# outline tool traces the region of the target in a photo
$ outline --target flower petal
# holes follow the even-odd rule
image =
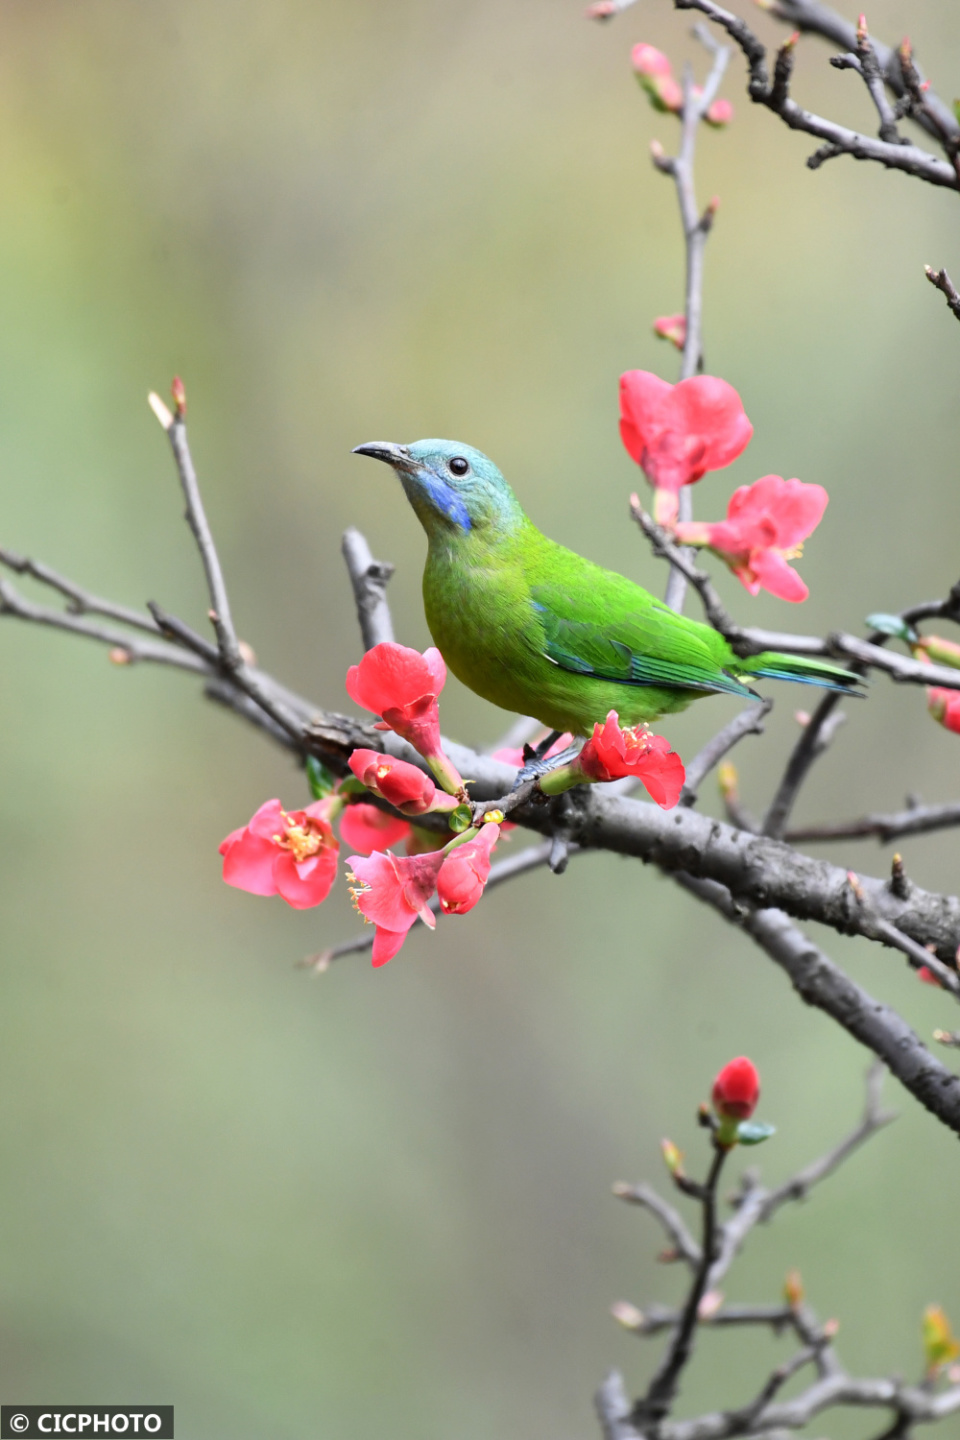
[[[296,909],[312,908],[326,899],[336,878],[338,846],[335,841],[333,847],[326,847],[316,855],[298,863],[289,852],[278,852],[274,864],[274,877],[277,891],[287,903]]]
[[[340,820],[340,834],[345,845],[363,856],[369,856],[372,852],[385,851],[407,839],[410,829],[408,823],[384,812],[373,805],[361,802],[347,806]]]
[[[271,896],[278,893],[273,873],[273,862],[278,853],[277,847],[271,842],[251,833],[248,827],[227,838],[220,850],[224,857],[222,875],[225,883],[253,894],[263,896]]]
[[[801,602],[809,596],[808,588],[799,575],[777,550],[770,549],[754,551],[750,557],[750,568],[762,588],[774,595],[791,602]]]

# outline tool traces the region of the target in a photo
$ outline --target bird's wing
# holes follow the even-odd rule
[[[532,584],[530,598],[542,628],[543,654],[557,666],[574,673],[630,685],[690,689],[751,697],[754,693],[726,671],[698,633],[701,627],[679,615],[624,578],[591,566],[590,584],[572,586],[556,581]]]

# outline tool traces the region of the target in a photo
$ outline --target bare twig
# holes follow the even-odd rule
[[[794,1431],[808,1424],[817,1414],[829,1408],[842,1406],[883,1409],[905,1414],[911,1424],[935,1422],[960,1410],[960,1386],[936,1393],[922,1387],[903,1386],[895,1379],[856,1379],[841,1371],[834,1375],[819,1379],[794,1399],[767,1405],[746,1429],[735,1412],[716,1412],[693,1419],[662,1424],[659,1431],[660,1440],[727,1440],[733,1436],[759,1437],[773,1432]]]
[[[603,1440],[644,1440],[629,1418],[631,1408],[624,1384],[622,1375],[616,1371],[610,1371],[595,1396],[595,1404],[603,1434]]]
[[[149,615],[125,606],[98,597],[45,564],[0,547],[0,563],[16,573],[32,578],[63,595],[67,601],[66,612],[75,615],[99,615],[143,632],[156,638],[159,633],[156,625]]]
[[[762,0],[763,7],[769,14],[801,32],[818,35],[843,50],[850,51],[857,49],[857,25],[817,0]],[[940,140],[945,128],[960,137],[960,129],[951,109],[930,89],[924,92],[925,101],[935,120],[923,113],[913,116],[935,139]],[[898,52],[871,36],[871,45],[886,84],[894,95],[903,98],[907,95]]]
[[[139,640],[128,631],[123,631],[85,619],[82,615],[39,605],[25,599],[8,580],[0,579],[0,614],[50,628],[89,638],[115,651],[118,663],[132,663],[140,661],[173,666],[196,673],[205,673],[205,666],[193,656],[163,642],[161,632],[153,627],[158,639],[154,642]]]
[[[697,93],[690,65],[684,68],[680,150],[674,158],[655,153],[656,168],[674,178],[684,236],[686,265],[685,288],[685,334],[680,376],[681,381],[696,374],[703,364],[702,321],[703,270],[706,240],[713,223],[715,204],[700,212],[695,191],[695,154],[697,131],[718,92],[730,55],[729,47],[716,43],[705,26],[697,26],[693,32],[713,57],[711,71],[701,92]],[[664,603],[678,612],[683,609],[687,580],[682,569],[673,565],[669,575]],[[692,519],[692,488],[686,485],[678,496],[679,518],[684,521]]]
[[[637,493],[630,496],[631,515],[650,542],[654,554],[668,560],[673,569],[694,587],[700,596],[708,622],[735,648],[743,644],[745,632],[731,620],[708,574],[695,566],[690,556],[690,548],[677,546],[668,535],[643,508]],[[754,653],[752,648],[737,653]]]
[[[707,1289],[717,1238],[716,1211],[717,1189],[721,1172],[729,1151],[716,1144],[711,1165],[702,1190],[703,1230],[700,1260],[671,1343],[644,1396],[636,1402],[631,1413],[631,1420],[641,1429],[658,1424],[669,1411],[675,1397],[681,1373],[690,1359],[694,1332],[697,1324],[700,1303]]]
[[[786,770],[764,820],[761,833],[778,838],[782,835],[796,799],[812,764],[826,751],[846,717],[837,707],[840,697],[836,692],[829,692],[821,701],[790,757]]]
[[[858,25],[856,32],[856,53],[845,53],[831,58],[831,64],[838,69],[853,69],[861,76],[876,108],[880,122],[879,133],[881,139],[894,144],[907,144],[900,135],[897,126],[897,117],[887,97],[884,77],[878,60],[875,46],[864,25]]]
[[[949,308],[956,318],[960,320],[960,296],[945,268],[936,270],[928,265],[925,269],[925,274],[932,285],[943,293]]]
[[[613,1194],[627,1203],[645,1208],[659,1220],[678,1255],[694,1268],[699,1267],[702,1259],[701,1247],[693,1237],[679,1212],[665,1200],[650,1186],[644,1183],[634,1186],[619,1181],[613,1188]]]
[[[394,641],[394,633],[391,614],[386,595],[386,587],[395,570],[393,563],[375,560],[363,533],[351,526],[343,534],[341,548],[353,588],[364,648],[368,651],[380,643]]]
[[[881,922],[878,928],[881,939],[885,940],[889,945],[906,955],[913,969],[918,970],[925,968],[935,975],[941,986],[956,998],[960,998],[960,976],[955,969],[944,964],[927,950],[888,922]]]
[[[228,672],[240,670],[244,663],[234,627],[222,569],[205,511],[189,446],[185,421],[178,413],[167,431],[186,503],[186,518],[197,544],[205,574],[212,607],[209,616],[215,632],[222,664]]]
[[[906,836],[931,832],[960,824],[960,801],[940,805],[916,806],[887,814],[871,814],[853,820],[810,826],[793,827],[785,832],[784,838],[791,843],[844,839],[875,838],[884,844]]]
[[[912,144],[898,144],[862,134],[805,110],[789,96],[789,80],[793,47],[782,47],[779,82],[771,85],[766,64],[766,49],[744,21],[712,0],[674,0],[675,9],[695,9],[723,28],[740,47],[747,60],[749,72],[748,93],[753,100],[772,110],[791,128],[811,134],[827,144],[807,162],[814,169],[831,155],[846,154],[858,159],[871,160],[893,169],[898,169],[934,185],[954,189],[960,188],[954,165]]]
[[[743,710],[709,741],[686,767],[686,777],[679,804],[692,807],[696,802],[698,790],[703,781],[712,770],[746,735],[764,733],[764,720],[772,708],[774,702],[768,698],[757,704],[751,704]]]

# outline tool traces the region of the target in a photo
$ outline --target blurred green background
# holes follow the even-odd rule
[[[656,1353],[615,1327],[610,1302],[674,1299],[681,1277],[654,1261],[662,1241],[651,1220],[610,1197],[615,1178],[658,1178],[661,1134],[701,1155],[692,1115],[721,1062],[747,1050],[763,1072],[762,1112],[780,1131],[758,1158],[774,1180],[828,1146],[859,1114],[865,1053],[795,996],[761,954],[646,868],[598,855],[492,893],[470,917],[412,937],[399,960],[375,974],[364,956],[311,979],[295,962],[357,928],[344,892],[305,915],[222,887],[216,844],[270,794],[296,805],[306,792],[291,763],[173,674],[113,669],[95,648],[9,622],[0,625],[2,663],[3,1215],[0,1358],[3,1401],[173,1401],[184,1440],[447,1440],[579,1440],[596,1434],[590,1393],[612,1363],[638,1388]],[[348,454],[359,441],[450,434],[492,453],[548,534],[657,588],[665,579],[626,517],[637,475],[616,436],[617,374],[633,366],[676,377],[677,355],[650,335],[652,317],[681,307],[682,259],[673,187],[648,164],[650,138],[674,143],[676,121],[650,112],[629,71],[629,47],[640,39],[703,62],[667,0],[645,0],[608,28],[587,25],[578,0],[278,0],[255,4],[224,0],[4,0],[0,8],[0,539],[130,604],[154,597],[200,625],[206,605],[166,445],[144,399],[180,371],[189,390],[194,448],[242,631],[269,669],[332,708],[347,706],[342,677],[360,649],[338,542],[350,522],[399,567],[391,590],[399,638],[422,647],[421,532],[389,474]],[[813,594],[801,611],[719,581],[743,621],[820,631],[945,591],[957,577],[960,330],[922,276],[923,262],[959,266],[956,196],[844,159],[809,173],[810,142],[748,106],[736,57],[723,92],[736,102],[735,124],[700,142],[699,195],[722,197],[707,259],[706,360],[741,391],[756,437],[737,465],[697,487],[698,514],[718,517],[732,486],[771,471],[827,485],[832,503],[800,566]],[[860,1373],[919,1372],[921,1307],[939,1300],[958,1322],[957,1143],[890,1081],[900,1119],[824,1189],[758,1235],[725,1289],[732,1300],[776,1298],[787,1266],[799,1265],[819,1313],[841,1319],[841,1354]],[[960,794],[960,742],[927,719],[921,694],[877,680],[806,789],[799,814],[810,821]],[[685,1385],[682,1413],[745,1401],[789,1342],[708,1334]],[[868,18],[890,40],[905,29],[948,100],[960,71],[955,5],[882,0]],[[891,953],[822,935],[834,957],[926,1034],[952,1015]],[[800,46],[796,93],[835,117],[870,125],[863,89],[812,40]],[[794,735],[799,694],[774,686],[777,705],[766,737],[739,752],[745,800],[762,807]],[[476,745],[494,741],[506,718],[450,681],[442,705],[448,731]],[[908,872],[929,887],[957,889],[956,835],[906,844]],[[718,698],[671,722],[668,733],[686,756],[736,709]],[[827,1416],[813,1429],[839,1438],[879,1432],[881,1418]],[[890,854],[863,844],[830,851],[840,862],[880,874]]]

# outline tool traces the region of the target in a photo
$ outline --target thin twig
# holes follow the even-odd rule
[[[695,805],[699,788],[706,777],[721,760],[748,734],[763,734],[765,718],[773,707],[773,700],[767,697],[759,704],[751,704],[739,713],[702,748],[686,768],[686,776],[679,803],[687,807]]]
[[[925,273],[930,283],[944,294],[948,307],[957,319],[960,320],[960,296],[945,268],[936,269],[926,265]]]
[[[716,1144],[708,1176],[703,1187],[703,1232],[700,1261],[683,1308],[680,1322],[665,1355],[644,1396],[635,1403],[630,1419],[643,1430],[652,1422],[655,1426],[668,1413],[676,1394],[679,1378],[690,1358],[700,1304],[707,1289],[717,1238],[716,1213],[717,1189],[722,1169],[730,1151]]]
[[[699,1267],[702,1259],[702,1249],[690,1232],[678,1211],[665,1200],[650,1186],[644,1183],[634,1186],[618,1181],[613,1188],[613,1194],[627,1203],[645,1208],[659,1220],[678,1255],[694,1268]]]
[[[776,838],[781,837],[800,790],[813,763],[826,751],[846,717],[837,707],[840,697],[836,692],[829,692],[822,699],[792,753],[782,779],[764,820],[761,833]]]
[[[215,632],[222,663],[228,672],[239,670],[243,665],[243,659],[234,627],[223,573],[203,503],[188,441],[186,423],[181,415],[176,415],[167,432],[186,503],[186,518],[196,541],[205,573],[212,608],[209,616]]]
[[[0,563],[16,573],[30,577],[62,594],[67,601],[66,612],[75,615],[99,615],[113,620],[157,638],[159,633],[156,625],[149,615],[125,606],[98,597],[45,564],[0,547]]]
[[[829,155],[845,154],[858,159],[872,160],[892,169],[898,169],[937,186],[954,189],[960,188],[956,170],[952,164],[912,144],[902,145],[867,136],[807,111],[797,104],[788,94],[789,69],[792,63],[792,48],[782,47],[780,84],[770,84],[766,61],[766,49],[744,21],[712,0],[674,0],[675,9],[695,9],[723,28],[740,47],[747,60],[749,72],[748,93],[753,100],[772,110],[791,128],[811,134],[827,144],[807,161],[814,169]]]
[[[715,213],[713,205],[701,213],[695,191],[695,155],[697,131],[718,92],[730,55],[730,48],[715,41],[705,27],[697,26],[694,33],[714,57],[711,70],[701,93],[697,94],[690,65],[685,68],[682,87],[681,142],[677,157],[657,159],[657,168],[671,175],[675,183],[684,237],[686,263],[685,286],[685,337],[679,377],[681,381],[694,376],[703,366],[702,321],[704,251]],[[669,575],[664,602],[672,609],[682,612],[687,582],[682,570],[673,566]],[[680,521],[692,520],[692,487],[682,487],[678,500]]]
[[[775,18],[804,33],[816,34],[845,51],[856,50],[858,25],[816,0],[763,0],[763,8]],[[922,113],[913,116],[935,139],[940,140],[945,128],[960,138],[960,128],[950,108],[931,89],[924,91],[925,103],[936,119]],[[871,36],[871,44],[886,84],[895,96],[902,97],[907,95],[898,52]]]
[[[395,570],[393,563],[374,560],[366,539],[358,529],[350,527],[343,534],[341,548],[353,589],[364,649],[369,650],[381,643],[394,641],[394,632],[391,614],[386,595],[386,587]]]
[[[93,622],[73,613],[39,605],[27,600],[6,579],[0,579],[0,614],[38,625],[86,637],[117,652],[117,663],[132,663],[140,661],[168,665],[197,673],[205,673],[206,667],[193,656],[163,642],[159,631],[153,631],[158,637],[156,642],[139,640],[128,632]]]
[[[906,836],[931,832],[960,824],[960,801],[928,806],[917,805],[898,812],[871,814],[852,820],[791,828],[784,833],[784,839],[791,843],[867,838],[875,838],[884,844]]]
[[[956,970],[944,964],[925,948],[913,940],[889,922],[880,922],[878,928],[880,937],[907,957],[914,971],[925,968],[935,975],[941,986],[956,998],[960,998],[960,977]]]

